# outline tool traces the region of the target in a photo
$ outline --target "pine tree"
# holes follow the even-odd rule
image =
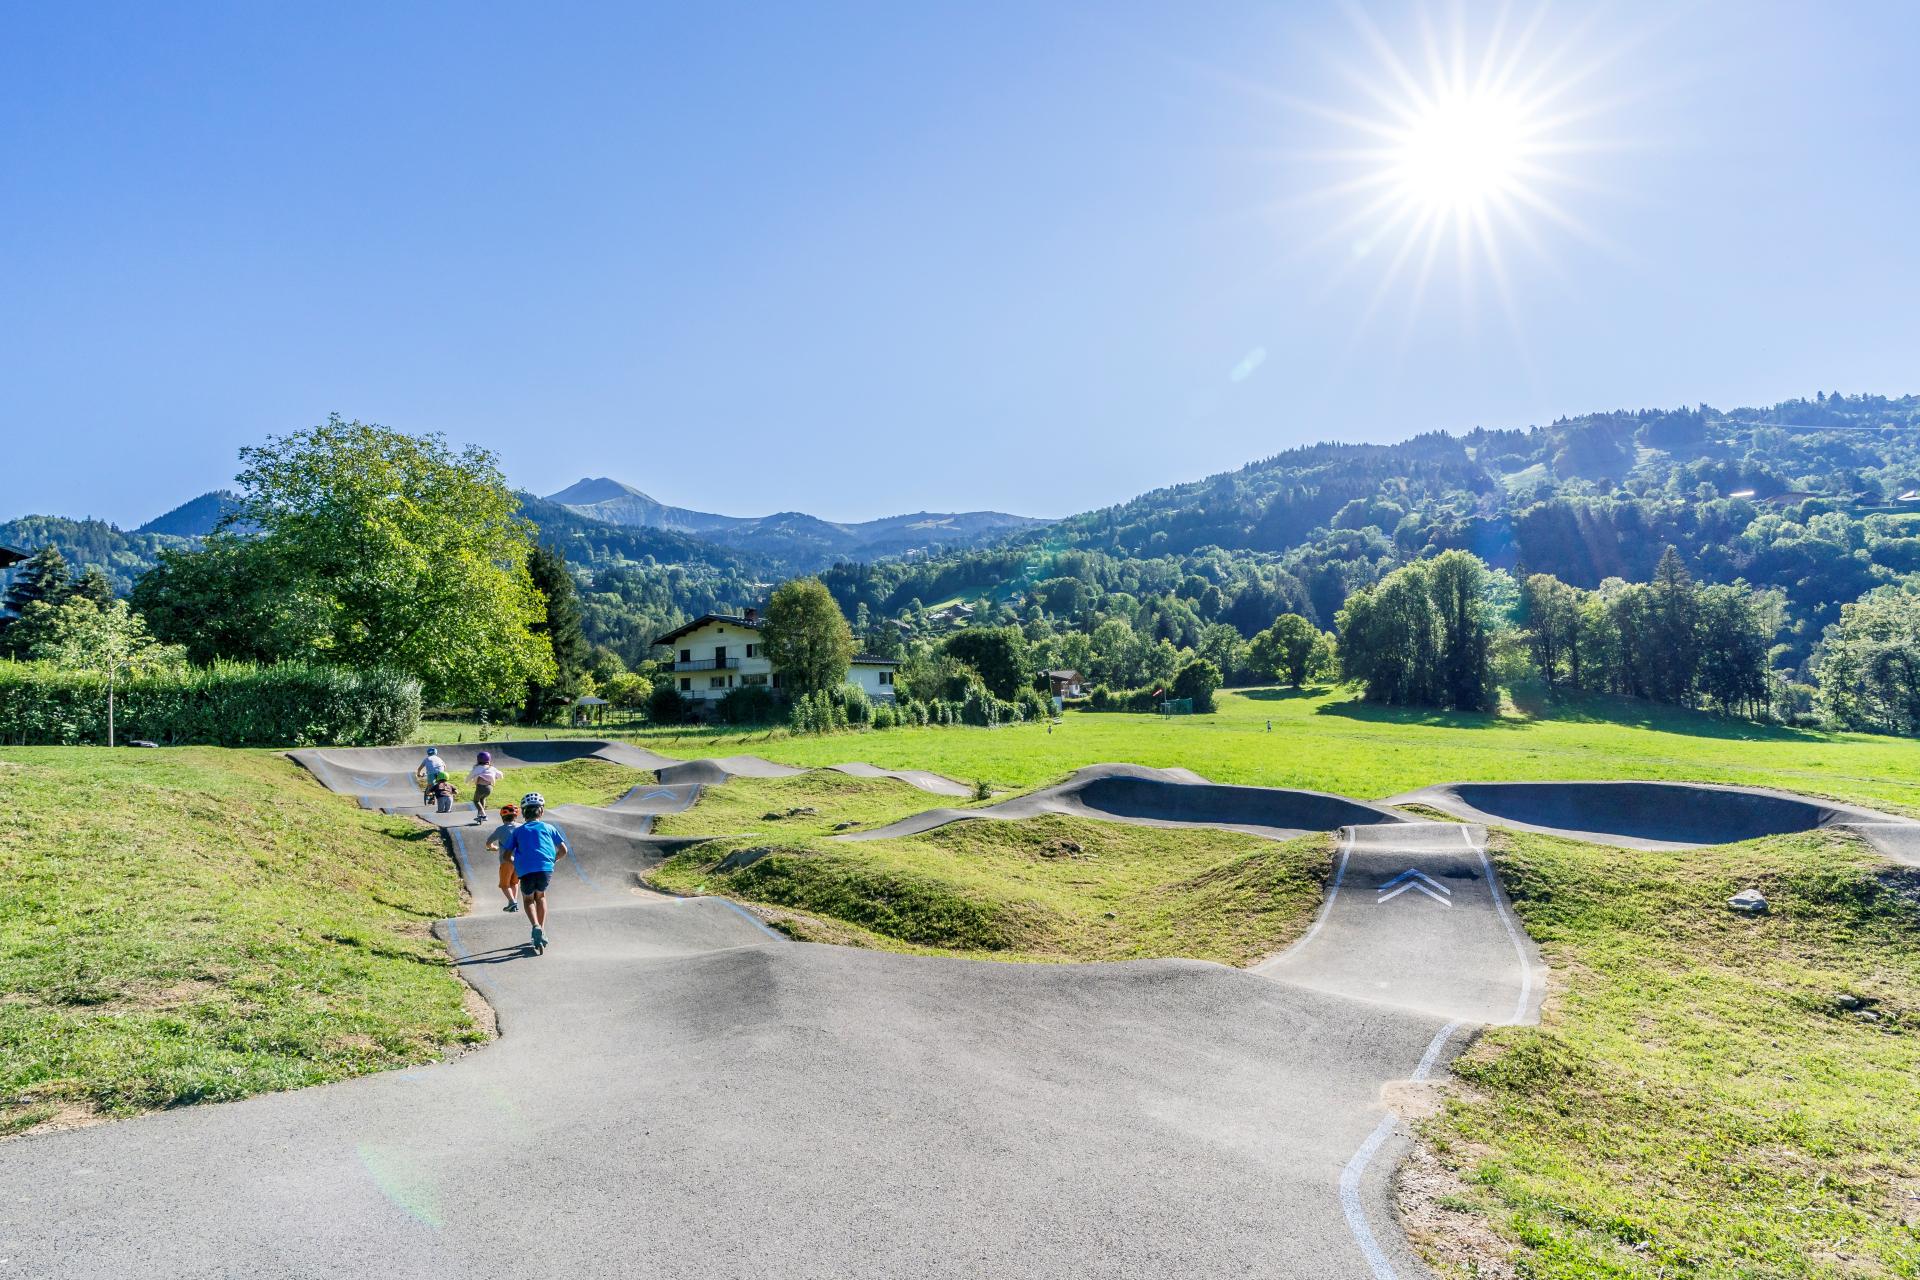
[[[115,592],[111,581],[100,567],[90,565],[72,580],[70,595],[75,598],[84,598],[103,608],[115,599]]]
[[[39,549],[17,570],[4,602],[7,610],[17,617],[29,604],[42,601],[56,607],[72,595],[73,582],[67,560],[57,547],[50,544]]]

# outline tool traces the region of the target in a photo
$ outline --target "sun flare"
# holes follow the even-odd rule
[[[1523,103],[1493,93],[1471,92],[1433,100],[1405,129],[1389,161],[1392,178],[1404,198],[1440,212],[1471,212],[1495,200],[1509,198],[1523,177],[1530,126]]]
[[[1306,154],[1327,173],[1318,185],[1302,185],[1297,200],[1345,209],[1302,249],[1338,263],[1330,289],[1359,268],[1380,273],[1367,313],[1395,299],[1409,316],[1421,304],[1432,277],[1445,270],[1471,291],[1489,285],[1512,312],[1510,260],[1517,250],[1553,269],[1556,244],[1567,236],[1607,251],[1613,249],[1564,202],[1568,194],[1604,194],[1585,158],[1629,143],[1592,134],[1612,112],[1608,69],[1637,38],[1605,39],[1589,15],[1565,27],[1552,20],[1544,4],[1526,13],[1517,0],[1492,10],[1442,9],[1440,19],[1417,3],[1418,31],[1412,38],[1390,38],[1356,3],[1348,13],[1370,59],[1355,63],[1330,50],[1327,63],[1351,91],[1346,102],[1291,100],[1327,127],[1322,146]]]

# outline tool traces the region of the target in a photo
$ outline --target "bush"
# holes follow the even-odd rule
[[[647,708],[648,718],[658,725],[677,725],[683,723],[687,714],[686,701],[677,690],[668,684],[663,683],[656,686],[648,697]]]
[[[721,698],[717,710],[720,720],[730,725],[756,725],[773,723],[778,717],[776,701],[770,689],[763,685],[738,686],[730,690]]]
[[[898,712],[893,704],[883,702],[874,705],[872,715],[872,727],[877,730],[891,729],[896,725]]]
[[[849,682],[836,691],[836,704],[844,709],[844,719],[846,724],[852,727],[862,727],[871,723],[873,715],[873,703],[862,686]]]
[[[982,686],[976,685],[969,690],[961,708],[960,720],[964,723],[978,727],[994,727],[999,721],[999,701]]]
[[[1182,699],[1190,699],[1194,713],[1211,713],[1214,709],[1214,693],[1221,686],[1222,677],[1218,667],[1209,659],[1195,658],[1183,666],[1173,678],[1172,697]]]
[[[1046,695],[1032,689],[1022,691],[1016,700],[1022,712],[1021,718],[1028,721],[1040,721],[1050,718],[1052,710],[1051,701]]]
[[[209,666],[158,670],[115,683],[115,711],[117,739],[243,747],[367,746],[402,743],[418,728],[421,712],[420,682],[397,672],[294,663],[263,665],[221,662]],[[105,744],[107,737],[107,680],[103,675],[36,663],[0,663],[0,740],[15,745]]]

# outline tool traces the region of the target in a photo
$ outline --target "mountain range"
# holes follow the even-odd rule
[[[606,477],[586,478],[544,498],[583,517],[612,525],[676,531],[805,568],[817,568],[844,558],[866,559],[889,558],[937,549],[976,546],[1050,521],[992,511],[948,513],[919,512],[851,523],[832,522],[803,512],[786,511],[758,517],[727,516],[664,504],[631,485]]]

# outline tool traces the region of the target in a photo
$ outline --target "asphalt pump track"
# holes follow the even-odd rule
[[[655,814],[691,803],[711,776],[614,743],[586,750],[654,774],[606,809],[556,808],[574,851],[555,874],[547,954],[529,953],[523,916],[499,912],[492,860],[464,811],[423,817],[443,827],[475,903],[472,914],[436,926],[462,970],[498,1013],[500,1039],[449,1063],[10,1142],[0,1166],[0,1276],[624,1276],[1393,1277],[1425,1274],[1392,1223],[1387,1180],[1408,1139],[1383,1097],[1392,1082],[1432,1078],[1482,1025],[1533,1020],[1543,988],[1542,968],[1501,894],[1478,823],[1426,822],[1338,797],[1213,786],[1182,772],[1099,768],[1033,810],[1182,825],[1216,822],[1278,834],[1343,813],[1337,859],[1320,914],[1294,946],[1249,972],[1182,960],[1055,966],[921,958],[786,941],[726,899],[660,897],[640,882],[663,852],[649,834]],[[326,785],[379,807],[418,808],[410,753],[310,752],[302,762]],[[507,744],[504,767],[547,762],[578,744]]]

